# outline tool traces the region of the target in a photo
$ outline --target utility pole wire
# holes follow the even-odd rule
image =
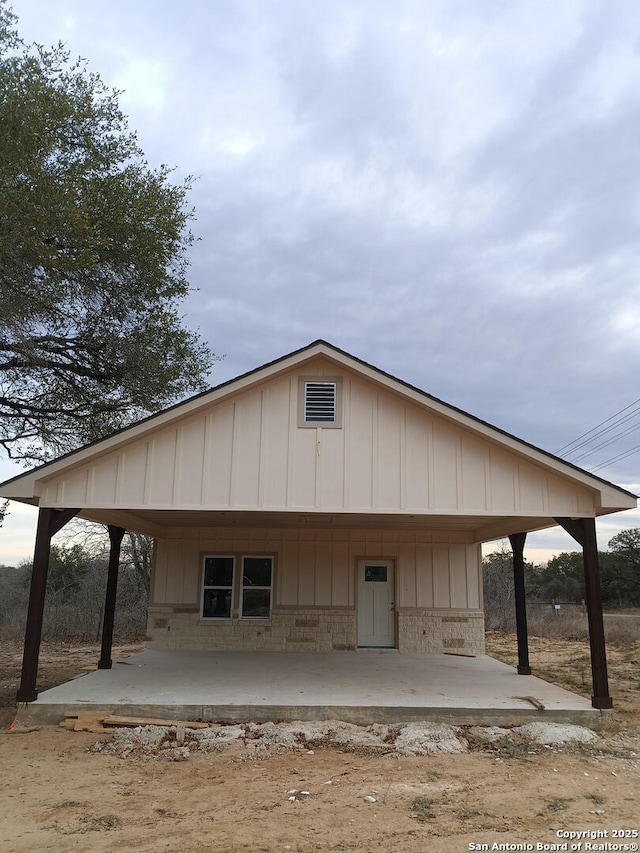
[[[640,429],[640,420],[636,420],[640,415],[640,397],[565,445],[556,454],[565,458],[573,456],[572,465],[580,462],[597,452],[615,444],[625,437]],[[589,468],[590,471],[594,472],[620,461],[640,452],[640,444],[619,453],[603,462]],[[630,421],[634,421],[619,432],[614,432]],[[606,437],[605,441],[596,442]]]
[[[633,407],[640,403],[640,397],[628,405],[603,421],[599,423],[559,449],[555,455],[568,455],[579,448],[573,446],[605,425]],[[640,412],[640,407],[611,425],[602,433],[606,432],[627,420],[635,414]],[[601,433],[597,435],[580,444],[587,444],[591,441],[599,437]]]

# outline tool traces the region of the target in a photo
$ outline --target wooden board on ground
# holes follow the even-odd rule
[[[211,724],[207,722],[127,716],[113,714],[109,711],[102,711],[98,712],[65,712],[65,719],[60,723],[60,727],[73,731],[103,732],[106,728],[121,727],[134,727],[152,725],[169,727],[171,726],[195,729],[209,728]]]
[[[149,725],[164,726],[181,726],[193,729],[202,729],[211,727],[211,723],[200,721],[190,721],[170,719],[165,719],[141,717],[132,717],[113,715],[105,715],[102,720],[104,726],[121,727],[133,727]]]
[[[88,712],[66,713],[65,718],[59,725],[63,728],[74,731],[82,731],[99,733],[105,730],[102,722],[103,718],[109,714],[108,710],[100,712]]]

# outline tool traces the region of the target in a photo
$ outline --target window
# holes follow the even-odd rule
[[[367,565],[365,568],[365,582],[378,582],[387,583],[387,566],[379,566]]]
[[[204,563],[203,599],[202,614],[203,618],[231,618],[233,592],[234,557],[206,557]]]
[[[273,556],[246,556],[235,555],[231,556],[204,556],[202,604],[202,619],[230,619],[238,616],[243,619],[269,619],[271,614],[273,571]]]
[[[306,427],[341,427],[341,379],[332,377],[300,378],[299,393],[299,412],[298,425]]]
[[[272,557],[243,557],[243,571],[241,613],[241,618],[269,618],[271,607],[272,563]]]

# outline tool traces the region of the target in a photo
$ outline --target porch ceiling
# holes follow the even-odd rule
[[[282,512],[278,511],[217,511],[142,509],[117,511],[111,510],[87,509],[80,512],[81,517],[94,521],[121,526],[127,529],[164,539],[172,529],[181,528],[232,527],[287,528],[375,529],[425,531],[431,533],[458,534],[468,543],[482,542],[505,537],[514,533],[525,532],[556,526],[555,520],[551,517],[467,515],[463,514],[447,515],[411,514]]]

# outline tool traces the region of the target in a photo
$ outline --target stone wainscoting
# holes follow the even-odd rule
[[[398,647],[400,652],[409,653],[457,653],[465,655],[480,655],[485,653],[484,632],[484,615],[482,611],[438,611],[426,609],[401,609],[398,613]]]
[[[354,650],[357,645],[356,610],[347,608],[279,608],[274,610],[270,620],[239,620],[203,621],[195,608],[160,606],[149,607],[148,637],[154,646],[161,648],[205,650],[325,651]],[[467,655],[484,654],[484,617],[482,611],[439,611],[424,609],[401,609],[398,613],[398,650],[405,653],[455,653]]]
[[[216,650],[315,651],[354,650],[356,646],[356,615],[354,609],[292,608],[273,609],[272,619],[204,621],[200,619],[197,610],[164,606],[152,606],[149,610],[147,635],[155,647],[178,649]]]

